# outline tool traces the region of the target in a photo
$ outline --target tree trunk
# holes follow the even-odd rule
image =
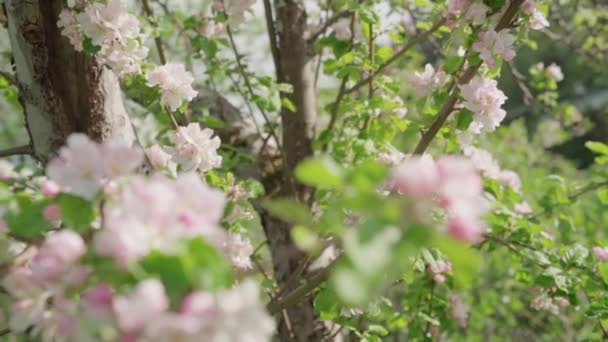
[[[264,182],[268,192],[277,196],[294,198],[304,204],[310,204],[314,190],[296,182],[293,171],[299,162],[313,155],[312,143],[314,139],[316,114],[314,78],[310,48],[305,36],[307,16],[303,0],[277,0],[275,4],[277,17],[276,24],[277,28],[279,64],[277,72],[279,82],[292,84],[293,92],[287,96],[297,109],[294,113],[284,106],[281,111],[282,133],[283,163],[273,174],[267,175]],[[263,211],[262,221],[272,255],[275,279],[285,295],[299,285],[299,281],[289,281],[292,276],[307,260],[306,254],[299,250],[292,241],[290,233],[291,225]],[[297,305],[289,308],[280,316],[279,337],[281,341],[320,341],[328,335],[326,328],[314,310],[312,298],[308,298]],[[305,270],[300,276],[306,276]]]
[[[75,51],[66,38],[62,36],[57,24],[59,14],[65,6],[64,0],[5,0],[9,35],[16,68],[20,97],[25,113],[25,124],[30,137],[35,157],[42,162],[47,161],[64,143],[67,136],[75,132],[82,132],[98,142],[111,138],[118,138],[130,144],[134,142],[134,133],[124,107],[119,83],[114,73],[98,63],[95,58]]]

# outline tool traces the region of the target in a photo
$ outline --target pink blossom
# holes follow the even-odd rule
[[[260,290],[256,282],[252,280],[246,280],[233,288],[218,292],[216,301],[217,305],[218,319],[215,321],[213,338],[209,341],[217,342],[224,341],[271,341],[274,331],[275,324],[273,319],[266,313],[265,306],[259,299]]]
[[[434,261],[428,265],[426,271],[429,276],[437,283],[443,283],[446,279],[445,275],[452,273],[452,268],[451,263],[443,260]]]
[[[143,163],[143,154],[142,150],[132,148],[121,141],[117,140],[112,140],[98,146],[104,162],[103,165],[104,176],[108,179],[114,179],[118,177],[126,175],[133,171]]]
[[[540,311],[542,310],[547,311],[555,315],[559,315],[559,308],[554,302],[552,298],[546,293],[542,293],[542,294],[533,299],[530,305],[534,310]]]
[[[512,44],[515,42],[515,37],[506,30],[502,30],[497,32],[492,29],[479,33],[479,40],[473,44],[473,50],[480,53],[481,59],[487,62],[489,66],[493,66],[497,63],[494,58],[494,54],[501,55],[505,61],[509,61],[513,59],[515,55],[515,51]]]
[[[100,319],[101,318],[108,318],[112,313],[112,305],[114,293],[113,289],[108,284],[100,283],[89,289],[83,294],[80,304],[85,312],[93,317]]]
[[[148,49],[142,46],[138,39],[140,35],[139,21],[136,17],[126,12],[121,0],[111,0],[106,4],[96,2],[88,5],[83,12],[76,16],[80,29],[85,36],[91,39],[92,43],[102,48],[98,53],[101,62],[108,65],[116,72],[119,77],[132,73],[141,73],[140,63],[147,55]],[[73,34],[70,30],[64,34]]]
[[[396,192],[418,199],[426,198],[436,191],[440,181],[439,174],[434,161],[431,156],[425,155],[423,156],[412,156],[406,159],[400,164],[391,170],[390,181],[390,187]]]
[[[177,132],[173,135],[172,140],[176,147],[171,152],[174,161],[180,165],[184,171],[189,171],[197,169],[203,172],[220,166],[222,162],[222,158],[216,153],[221,144],[219,137],[213,137],[214,132],[210,129],[206,128],[201,130],[199,124],[195,123],[190,123],[187,127],[182,126],[178,128]]]
[[[61,32],[63,36],[67,37],[69,41],[72,45],[76,51],[82,51],[83,47],[82,43],[84,39],[84,37],[80,29],[80,26],[72,10],[68,9],[63,9],[59,15],[59,19],[57,24],[62,30]]]
[[[169,301],[165,293],[164,287],[161,282],[155,279],[149,279],[141,282],[127,295],[114,297],[112,304],[118,326],[124,333],[132,333],[140,331],[148,323],[157,318],[169,308]]]
[[[497,161],[494,158],[491,153],[485,150],[471,146],[466,146],[463,150],[465,156],[467,156],[475,167],[485,178],[498,179],[501,173],[501,171]]]
[[[249,239],[245,238],[240,234],[230,233],[227,240],[224,245],[224,249],[226,253],[229,257],[233,265],[236,269],[240,271],[244,271],[248,270],[252,268],[251,257],[254,251],[253,247]]]
[[[163,149],[163,148],[156,144],[145,150],[145,152],[151,164],[155,169],[162,170],[169,167],[172,156]]]
[[[501,107],[507,99],[503,92],[498,89],[496,80],[483,78],[476,76],[467,84],[458,86],[461,90],[464,101],[464,107],[474,113],[474,121],[469,128],[472,132],[479,133],[482,128],[487,131],[494,131],[500,124],[506,115],[506,113]]]
[[[147,85],[152,87],[157,86],[161,92],[161,105],[167,107],[172,111],[177,110],[185,101],[189,102],[195,98],[198,93],[191,87],[194,79],[191,73],[186,70],[183,64],[175,63],[170,63],[157,67],[146,74]]]
[[[96,235],[96,247],[99,254],[112,256],[120,264],[125,266],[145,255],[152,249],[170,251],[180,239],[201,236],[220,249],[226,241],[227,235],[219,225],[226,199],[223,193],[208,186],[195,174],[183,174],[173,181],[160,174],[148,179],[141,177],[135,178],[120,191],[112,203],[108,203],[104,208],[104,226]]]
[[[533,0],[527,0],[522,4],[522,8],[525,13],[530,15],[530,26],[532,29],[539,30],[550,26],[550,25],[545,16],[538,8],[536,2]]]
[[[564,75],[559,65],[552,63],[546,69],[547,74],[554,80],[557,82],[561,82],[564,78]]]
[[[80,133],[74,133],[68,137],[66,145],[59,152],[59,157],[51,160],[47,168],[47,174],[49,178],[57,183],[67,191],[85,198],[90,199],[94,198],[100,188],[104,178],[103,169],[103,160],[98,146],[85,135]]]
[[[201,34],[206,37],[212,37],[216,36],[220,34],[224,31],[224,27],[223,23],[209,20],[204,23],[204,24],[199,27],[198,27],[197,31]]]
[[[502,184],[510,187],[514,190],[518,192],[521,190],[521,180],[518,174],[515,172],[511,170],[502,170],[499,175],[498,177],[498,181]]]
[[[466,328],[468,319],[469,311],[469,307],[464,302],[461,297],[453,294],[450,298],[450,315],[458,324],[462,328]]]
[[[483,196],[483,191],[481,179],[470,161],[462,158],[447,156],[439,159],[437,163],[441,180],[439,194],[439,203],[446,211],[448,233],[455,239],[475,243],[480,241],[485,230],[485,225],[482,219],[483,214],[487,211],[487,204]]]
[[[180,307],[180,312],[186,314],[208,319],[213,317],[215,314],[215,298],[213,294],[206,292],[198,291],[188,294],[183,300]]]
[[[24,267],[19,267],[9,271],[2,279],[2,288],[17,300],[11,305],[8,325],[11,331],[15,333],[21,333],[42,320],[46,309],[46,303],[51,294],[43,288],[35,278],[31,270]]]
[[[448,6],[448,16],[453,17],[455,17],[466,11],[469,6],[469,0],[450,0]]]
[[[596,246],[592,248],[592,251],[594,255],[600,262],[604,262],[608,261],[608,247],[604,247]]]
[[[61,187],[55,182],[51,180],[48,180],[43,183],[42,188],[42,194],[46,197],[51,198],[55,196],[61,192]]]
[[[439,69],[436,72],[431,64],[426,64],[425,69],[423,73],[415,72],[411,80],[411,84],[418,96],[423,97],[427,96],[436,88],[443,86],[447,81],[447,75],[443,70]]]
[[[249,9],[250,9],[255,2],[255,0],[225,0],[221,2],[224,4],[216,7],[220,8],[224,7],[223,8],[231,24],[236,25],[240,24],[244,19],[244,13]]]
[[[518,203],[514,205],[514,210],[519,213],[522,214],[527,214],[532,212],[532,209],[528,203],[524,201],[525,202]]]
[[[459,201],[458,204],[450,207],[448,215],[448,232],[452,238],[461,241],[476,243],[480,242],[483,238],[483,234],[485,230],[485,225],[480,216],[478,210],[473,209],[469,203],[465,204]]]
[[[43,209],[43,215],[47,220],[52,222],[57,221],[61,219],[61,210],[58,204],[52,204],[47,206]]]
[[[117,142],[109,142],[100,145],[93,142],[85,134],[75,133],[68,137],[66,146],[62,147],[57,158],[53,159],[47,167],[47,174],[50,180],[55,182],[65,191],[90,200],[94,198],[107,181],[109,179],[128,174],[141,164],[143,157],[141,151],[127,147]]]
[[[486,15],[489,9],[483,2],[477,2],[470,5],[466,12],[465,19],[471,22],[475,25],[481,25],[485,21]]]
[[[86,246],[82,237],[70,230],[65,229],[48,235],[45,240],[39,251],[32,261],[31,266],[34,277],[42,281],[54,281],[58,280],[60,276],[64,275],[73,264],[86,253]]]

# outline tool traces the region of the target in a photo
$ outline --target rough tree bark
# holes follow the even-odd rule
[[[267,174],[264,181],[267,191],[275,196],[293,198],[304,204],[310,204],[313,193],[312,189],[297,182],[294,177],[294,170],[298,163],[313,154],[312,144],[315,132],[316,114],[316,100],[311,50],[306,38],[307,15],[303,0],[276,0],[275,4],[276,14],[276,30],[278,40],[277,73],[279,82],[292,84],[293,92],[287,96],[296,108],[295,112],[283,107],[281,111],[283,161],[281,165],[275,168],[273,163],[263,169],[272,171]],[[283,293],[288,293],[300,284],[296,281],[291,281],[294,275],[302,270],[308,257],[297,248],[291,238],[289,224],[262,211],[262,221],[272,256],[275,279]],[[301,301],[297,306],[286,309],[279,322],[279,338],[283,341],[322,341],[328,334],[327,329],[314,310],[312,298]],[[306,275],[305,270],[299,276]]]
[[[75,132],[82,132],[99,142],[111,138],[119,138],[132,145],[136,138],[124,107],[119,83],[113,72],[96,62],[93,57],[77,52],[62,35],[57,25],[58,15],[65,6],[65,0],[4,0],[7,15],[9,35],[15,64],[21,102],[24,108],[26,128],[29,134],[35,157],[42,162],[47,161],[65,141],[67,136]]]

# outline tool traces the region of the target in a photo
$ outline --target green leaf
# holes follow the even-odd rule
[[[302,225],[297,225],[292,228],[291,233],[292,238],[297,247],[302,250],[307,252],[307,253],[315,255],[319,254],[323,246],[322,241],[317,234],[307,227]]]
[[[312,224],[312,217],[308,208],[296,201],[291,199],[274,199],[272,200],[266,200],[263,205],[274,215],[288,222],[295,223],[299,223],[305,225]]]
[[[585,146],[590,150],[599,154],[606,155],[608,155],[608,145],[605,144],[601,142],[599,142],[589,141],[585,143]]]
[[[97,214],[96,208],[93,203],[80,197],[63,193],[58,198],[58,203],[61,209],[62,217],[64,224],[78,232],[83,232],[90,228],[93,221],[96,218]]]
[[[185,242],[173,253],[164,253],[157,251],[153,251],[140,261],[141,269],[149,276],[154,276],[160,278],[174,304],[188,292],[192,289],[200,289],[212,291],[229,287],[233,281],[232,267],[223,255],[202,238],[196,238]]]
[[[446,59],[446,60],[443,66],[445,72],[449,74],[453,74],[454,73],[458,70],[464,61],[464,58],[459,56],[451,56]]]
[[[446,255],[447,259],[451,262],[454,270],[453,276],[457,287],[463,288],[467,288],[471,286],[477,274],[481,260],[479,253],[467,244],[446,238],[437,238],[434,243],[439,250]]]
[[[194,270],[194,285],[200,288],[213,291],[231,286],[233,282],[233,268],[225,256],[208,243],[202,238],[196,238],[188,241],[188,261]]]
[[[168,295],[171,299],[172,303],[176,304],[188,291],[191,286],[192,272],[187,262],[180,255],[166,255],[157,251],[153,251],[141,261],[141,267],[149,275],[157,276],[161,280],[165,287]]]
[[[298,180],[305,184],[320,188],[333,189],[341,187],[343,183],[343,172],[340,166],[331,159],[327,157],[319,157],[321,158],[307,159],[298,165],[295,170],[295,174]]]
[[[389,59],[393,54],[393,49],[389,46],[385,46],[378,49],[376,54],[378,58],[377,58],[379,63],[381,63]]]
[[[608,205],[608,189],[604,188],[597,190],[597,195],[600,200],[602,204]]]
[[[83,41],[83,48],[84,52],[90,55],[94,55],[95,54],[101,50],[101,47],[94,44],[93,43],[91,39],[92,38],[85,38]]]
[[[296,112],[296,108],[292,101],[284,96],[281,100],[281,102],[282,106],[286,108],[290,111],[295,113]]]
[[[457,114],[457,119],[456,124],[457,128],[463,131],[467,129],[472,121],[473,121],[473,113],[467,109],[461,109]]]
[[[11,205],[10,210],[6,213],[5,217],[9,230],[16,235],[25,238],[32,238],[41,237],[48,228],[48,224],[43,215],[43,209],[49,203],[34,201],[31,197],[26,194],[21,193],[16,196],[16,202]]]

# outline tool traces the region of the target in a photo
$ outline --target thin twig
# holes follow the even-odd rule
[[[239,53],[232,33],[230,25],[226,22],[226,31],[228,35],[232,50],[233,50],[239,71],[245,83],[247,89],[252,99],[256,96],[251,85],[249,78],[245,69],[242,63],[240,54]],[[254,101],[256,105],[263,117],[269,129],[270,133],[276,141],[278,150],[282,150],[280,141],[277,136],[270,120],[266,112],[258,103]]]
[[[536,102],[535,99],[530,90],[527,86],[525,82],[525,77],[517,69],[512,60],[507,62],[508,69],[513,77],[517,85],[522,92],[524,97],[523,100],[525,105],[529,105],[533,102]]]
[[[336,99],[333,103],[330,115],[330,121],[326,129],[319,135],[321,136],[327,132],[330,132],[334,127],[337,121],[338,114],[341,102],[346,93],[346,87],[349,80],[349,76],[348,74],[343,77]],[[351,34],[350,40],[351,44],[351,48],[354,41],[354,26],[356,17],[354,13],[351,16],[351,22],[350,24]],[[321,151],[324,152],[326,151],[329,145],[328,140],[321,146]]]
[[[164,50],[162,41],[159,36],[155,36],[154,41],[156,46],[160,61],[163,65],[167,63],[166,56]],[[143,9],[147,16],[150,23],[153,27],[158,28],[158,25],[152,18],[154,14],[148,0],[142,0]]]
[[[325,21],[321,27],[308,38],[309,45],[313,43],[322,35],[333,25],[338,21],[343,18],[346,18],[350,16],[353,12],[349,10],[345,10],[337,13],[330,18]]]
[[[286,308],[298,303],[302,300],[312,291],[329,278],[330,272],[339,259],[339,257],[331,263],[331,264],[310,276],[310,278],[306,279],[304,283],[289,293],[268,304],[267,309],[271,314],[275,314]]]
[[[0,158],[3,157],[7,157],[17,155],[33,155],[34,151],[31,145],[24,145],[1,150],[0,151]]]
[[[412,39],[401,49],[395,53],[387,60],[383,63],[373,72],[367,77],[345,91],[345,94],[349,94],[368,84],[370,82],[379,74],[383,72],[386,68],[392,64],[413,47],[426,39],[443,25],[446,20],[444,17],[435,23],[430,29],[425,32],[418,35]]]
[[[270,45],[274,63],[275,67],[275,70],[278,82],[282,82],[283,80],[281,67],[280,60],[280,54],[278,46],[276,31],[272,11],[272,7],[269,0],[263,0],[266,20],[267,30],[269,37]]]
[[[302,274],[311,261],[311,257],[307,256],[298,266],[298,267],[288,278],[283,285],[277,292],[277,297],[278,297],[285,293],[295,282],[296,281],[298,276]]]
[[[373,69],[375,65],[375,44],[374,37],[373,24],[369,22],[369,54],[370,62],[372,70],[370,73],[370,79],[368,83],[368,103],[371,103],[373,96],[374,91],[373,80],[374,74]],[[367,128],[373,114],[370,112],[368,116],[365,119],[364,123],[360,132],[364,132]]]
[[[575,193],[567,197],[570,202],[575,200],[581,196],[589,192],[608,186],[608,181],[604,181],[606,182],[591,183],[585,186]],[[541,217],[550,211],[546,209],[534,214],[528,216],[528,220],[533,220],[537,219]],[[570,203],[559,203],[551,209],[555,210],[557,208]]]

